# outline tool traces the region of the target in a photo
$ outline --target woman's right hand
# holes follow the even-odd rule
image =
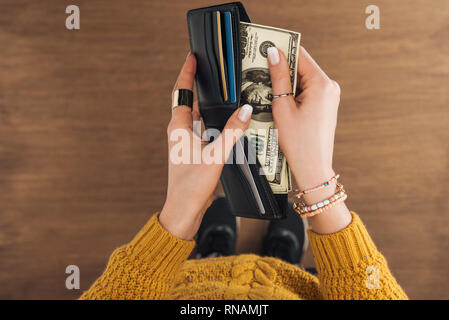
[[[338,84],[326,75],[302,46],[299,51],[297,86],[301,93],[295,97],[287,96],[273,99],[272,109],[275,125],[278,130],[280,146],[287,158],[288,162],[300,188],[303,189],[315,186],[331,178],[334,174],[332,163],[334,136],[337,119],[337,113],[340,97],[340,90]],[[273,46],[268,51],[268,57],[273,90],[273,95],[291,92],[291,84],[288,65],[284,54]]]
[[[272,109],[275,125],[278,130],[279,144],[287,159],[298,186],[302,190],[316,186],[326,181],[335,175],[332,165],[334,138],[337,120],[337,114],[340,98],[340,90],[339,85],[328,77],[302,46],[299,51],[297,87],[301,93],[295,97],[285,96],[273,99]],[[273,95],[278,95],[291,92],[291,84],[288,64],[284,54],[276,48],[268,48],[268,57]],[[340,230],[350,223],[351,217],[345,205],[341,204],[313,217],[312,227],[319,233],[330,233]],[[307,203],[314,203],[324,200],[335,192],[335,185],[323,189],[303,196]],[[332,212],[339,211],[342,215],[334,214],[330,219],[324,220]]]

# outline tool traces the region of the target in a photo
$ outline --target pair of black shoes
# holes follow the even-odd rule
[[[196,237],[197,243],[197,258],[227,256],[235,254],[237,232],[236,217],[232,215],[228,204],[226,198],[220,197],[215,200],[207,210],[205,214]],[[271,221],[264,239],[263,250],[262,255],[267,256],[276,257],[287,262],[294,264],[299,264],[303,253],[307,245],[306,227],[303,220],[294,210],[290,202],[286,219]]]

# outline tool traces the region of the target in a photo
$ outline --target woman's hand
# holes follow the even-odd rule
[[[160,215],[159,220],[163,227],[178,238],[189,240],[194,237],[201,223],[204,212],[210,204],[213,192],[218,182],[223,166],[237,139],[241,137],[248,126],[252,111],[252,106],[246,105],[237,109],[229,119],[224,129],[232,134],[226,135],[222,134],[211,143],[205,145],[193,130],[193,121],[199,121],[200,117],[197,102],[192,109],[187,106],[180,106],[172,109],[172,117],[167,130],[168,135],[169,155],[168,187],[166,201]],[[180,89],[186,89],[193,90],[193,86],[196,69],[196,57],[189,53],[173,90]],[[184,155],[188,154],[187,161],[180,162],[176,159],[179,155],[178,150]],[[206,159],[201,156],[207,154],[218,161],[205,163]]]
[[[301,93],[295,97],[289,96],[280,97],[273,100],[272,110],[276,128],[278,129],[279,141],[280,146],[286,157],[299,188],[304,189],[316,186],[331,178],[335,173],[332,166],[334,139],[337,120],[337,114],[340,98],[340,89],[337,83],[329,78],[302,46],[299,51],[298,70],[298,84],[296,89]],[[291,92],[291,84],[288,65],[284,54],[276,48],[268,48],[268,57],[273,90],[273,94],[277,95]],[[312,228],[319,233],[329,233],[338,231],[348,225],[352,217],[343,202],[334,207],[312,218]],[[335,184],[304,196],[307,203],[314,203],[324,200],[335,192]]]
[[[301,90],[300,94],[295,97],[290,96],[273,99],[273,115],[279,136],[279,142],[300,188],[308,188],[320,184],[333,176],[332,161],[334,139],[340,95],[340,90],[338,84],[326,75],[302,46],[299,52],[297,89]],[[291,83],[286,59],[282,52],[273,47],[269,49],[270,74],[272,80],[273,94],[279,94],[291,92]]]

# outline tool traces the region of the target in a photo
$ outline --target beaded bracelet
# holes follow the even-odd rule
[[[346,194],[344,194],[344,195],[333,202],[318,209],[307,213],[300,214],[301,217],[304,218],[309,218],[314,216],[326,210],[331,208],[340,202],[342,202],[347,199],[348,195]],[[296,204],[294,204],[294,207],[296,211],[298,210],[295,207]]]
[[[330,197],[324,200],[312,205],[307,205],[307,203],[303,200],[305,199],[300,198],[297,206],[300,210],[299,214],[310,212],[318,209],[335,201],[339,198],[343,196],[345,192],[343,185],[337,182],[336,186],[336,190],[334,194]]]
[[[324,200],[312,205],[308,205],[302,198],[299,199],[299,203],[294,203],[293,208],[303,217],[309,217],[328,209],[333,206],[337,203],[346,199],[347,195],[342,184],[337,183],[336,187],[336,191],[334,195],[325,200]]]
[[[323,183],[319,185],[299,192],[295,195],[296,198],[300,198],[305,194],[307,194],[321,189],[327,186],[332,182],[337,180],[340,176],[338,173],[331,178]]]

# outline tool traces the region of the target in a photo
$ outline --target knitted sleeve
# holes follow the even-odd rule
[[[111,256],[105,271],[80,298],[81,300],[92,299],[164,299],[173,285],[174,278],[182,264],[188,257],[195,246],[195,242],[182,240],[172,235],[159,224],[159,214],[155,214],[139,232],[130,243],[115,250]]]
[[[408,298],[391,273],[384,257],[377,249],[361,220],[356,213],[352,212],[352,223],[344,229],[336,233],[327,235],[320,235],[309,229],[308,232],[318,273],[321,293],[325,299],[351,299],[355,300],[376,299],[408,299]]]

